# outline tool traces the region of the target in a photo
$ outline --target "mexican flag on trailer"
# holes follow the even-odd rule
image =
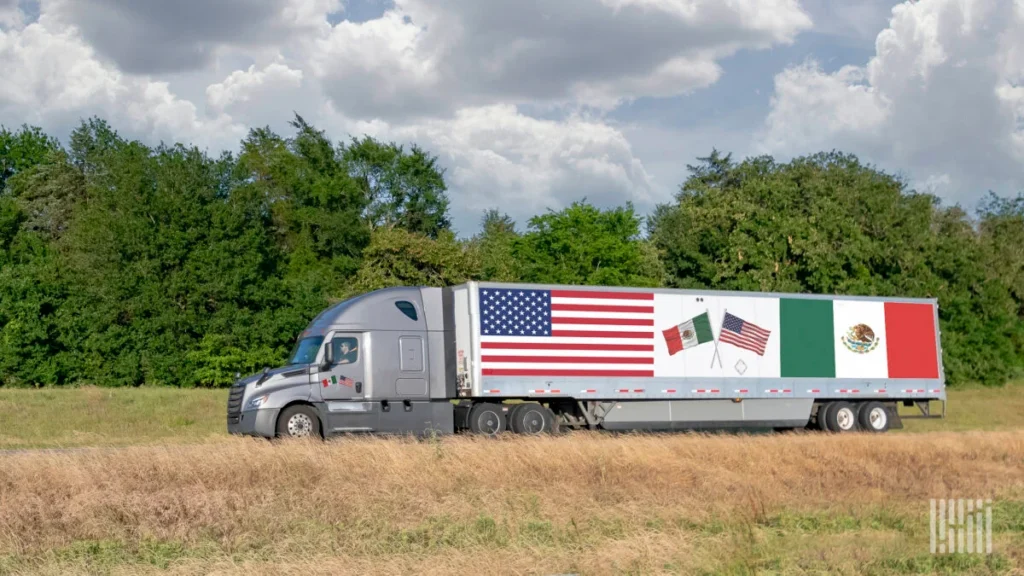
[[[780,377],[863,378],[909,378],[934,379],[939,378],[934,305],[925,303],[910,303],[857,300],[830,300],[781,298],[779,307],[780,325]]]
[[[671,356],[677,353],[714,340],[714,338],[708,313],[705,312],[675,327],[662,331]]]

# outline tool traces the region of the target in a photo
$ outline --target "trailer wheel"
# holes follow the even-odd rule
[[[819,405],[816,416],[816,429],[825,432],[830,431],[828,424],[828,410],[832,408],[835,403],[830,402],[828,403],[824,403]]]
[[[860,427],[864,430],[877,433],[883,433],[889,430],[890,426],[890,418],[885,406],[879,402],[875,401],[871,401],[862,404],[859,408],[858,415],[858,420]]]
[[[277,428],[277,436],[295,438],[319,437],[321,433],[318,415],[312,407],[305,405],[293,405],[282,411],[278,419]]]
[[[518,434],[531,435],[538,435],[549,433],[553,430],[555,417],[551,410],[539,404],[531,403],[524,403],[514,407],[509,416],[509,424],[512,431]]]
[[[506,428],[506,420],[505,413],[501,405],[490,403],[475,404],[471,409],[469,416],[469,426],[471,431],[475,434],[479,434],[491,436],[497,436],[503,432]]]
[[[829,430],[835,432],[849,432],[857,430],[857,411],[855,407],[847,402],[839,401],[831,403],[827,408],[826,417],[826,424]]]

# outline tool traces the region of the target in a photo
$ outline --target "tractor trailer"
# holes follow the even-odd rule
[[[397,287],[370,292],[333,305],[318,315],[299,336],[287,365],[237,380],[229,392],[227,421],[229,432],[267,437],[330,436],[349,433],[446,434],[540,434],[569,429],[638,430],[784,429],[811,427],[836,432],[865,431],[882,432],[903,426],[897,404],[918,408],[911,418],[943,417],[946,396],[935,299],[924,299],[486,283],[473,282],[453,287]],[[941,401],[942,413],[933,413],[931,401]]]

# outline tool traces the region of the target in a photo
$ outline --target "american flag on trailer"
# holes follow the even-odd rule
[[[743,319],[726,312],[724,318],[721,332],[719,338],[719,342],[732,344],[741,348],[750,350],[763,357],[771,332]]]
[[[520,288],[481,288],[479,295],[479,324],[482,353],[481,366],[483,376],[654,377],[654,293],[617,291],[547,290]]]

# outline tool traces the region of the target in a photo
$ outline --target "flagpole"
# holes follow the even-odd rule
[[[719,360],[720,368],[723,368],[720,353],[718,347],[717,336],[716,338],[712,327],[713,342],[715,347],[715,352],[712,358],[711,367],[713,368],[715,358],[717,357]],[[710,319],[709,309],[706,308],[706,313]]]

